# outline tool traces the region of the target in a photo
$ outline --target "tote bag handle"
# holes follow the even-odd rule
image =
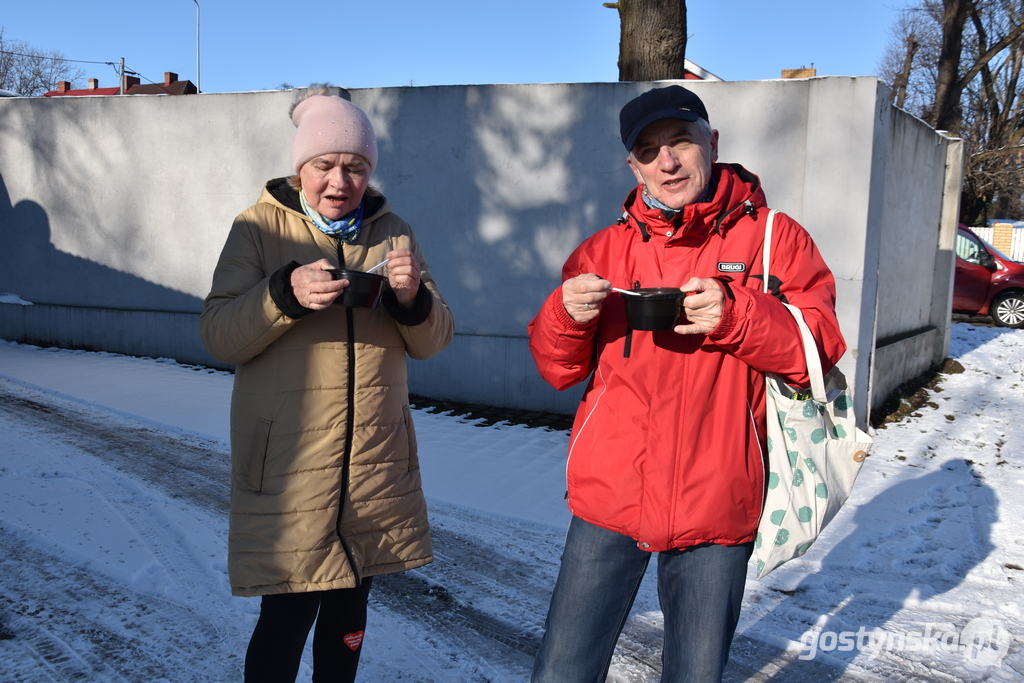
[[[784,304],[796,321],[801,333],[808,374],[810,378],[812,396],[815,401],[821,403],[827,403],[827,396],[824,384],[824,379],[818,351],[812,335],[799,308],[788,304]],[[769,211],[766,224],[763,251],[763,293],[769,293],[769,277],[771,257],[771,243],[774,219],[777,212],[773,209]]]

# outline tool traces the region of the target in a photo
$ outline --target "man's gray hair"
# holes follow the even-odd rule
[[[702,144],[710,142],[713,130],[709,122],[703,118],[699,118],[693,123],[696,123],[702,137],[701,142]],[[630,150],[629,157],[635,159],[635,157],[632,150]]]
[[[709,122],[702,118],[698,118],[696,122],[704,137],[704,142],[710,142],[712,135],[712,128]]]

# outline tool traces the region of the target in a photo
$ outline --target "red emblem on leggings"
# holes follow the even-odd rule
[[[350,649],[354,651],[358,649],[363,641],[364,631],[361,630],[356,632],[345,635],[343,639],[345,643]]]

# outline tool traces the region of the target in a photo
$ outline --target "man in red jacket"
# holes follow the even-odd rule
[[[658,553],[658,590],[664,616],[663,681],[720,681],[739,615],[746,573],[764,497],[765,418],[764,372],[778,373],[793,385],[808,385],[801,335],[784,302],[802,308],[827,372],[846,350],[835,315],[835,281],[806,231],[785,214],[775,215],[768,293],[763,293],[762,251],[768,208],[758,178],[738,165],[718,164],[718,136],[699,97],[679,85],[648,91],[626,104],[620,113],[621,137],[639,185],[628,195],[619,221],[584,241],[563,265],[563,285],[553,292],[529,326],[532,354],[543,378],[560,390],[590,378],[570,436],[567,486],[572,517],[533,678],[536,682],[603,682],[615,647],[652,553]],[[622,296],[611,288],[672,287],[684,291],[682,320],[672,331],[638,331],[628,327]]]

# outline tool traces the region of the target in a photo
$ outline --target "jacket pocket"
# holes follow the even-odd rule
[[[257,422],[250,451],[249,468],[246,478],[246,484],[249,489],[256,492],[261,492],[270,433],[272,422],[261,418]]]
[[[409,467],[410,472],[419,468],[417,443],[413,421],[411,415],[411,410],[407,404],[403,408],[403,416],[406,428],[408,439]]]

